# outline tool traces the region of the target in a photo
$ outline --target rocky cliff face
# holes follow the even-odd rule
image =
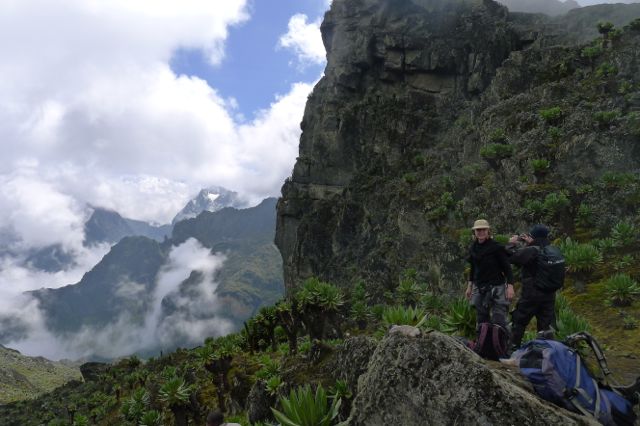
[[[415,268],[436,287],[461,280],[464,249],[468,244],[468,227],[476,217],[488,217],[502,234],[520,230],[532,221],[545,220],[559,236],[576,231],[570,217],[588,197],[595,206],[606,191],[599,180],[604,171],[625,172],[635,170],[638,158],[635,108],[638,91],[638,32],[630,29],[589,58],[582,54],[580,48],[559,46],[561,31],[546,21],[520,14],[510,15],[505,7],[491,1],[399,0],[335,0],[323,23],[322,32],[329,59],[325,74],[309,99],[302,124],[300,153],[291,178],[284,185],[279,203],[276,242],[284,259],[285,285],[289,290],[312,274],[345,286],[364,279],[370,294],[379,295],[394,288],[403,269]],[[539,175],[532,168],[531,159],[544,159],[550,166]],[[549,197],[550,208],[546,210],[525,209],[533,200],[543,203]],[[611,225],[613,214],[606,209],[597,220],[603,227]],[[543,115],[540,110],[559,108],[555,117]],[[591,184],[593,191],[586,195],[578,187]],[[559,198],[561,206],[552,205]]]

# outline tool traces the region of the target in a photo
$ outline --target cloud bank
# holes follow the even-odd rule
[[[55,335],[47,329],[46,322],[36,300],[26,295],[0,291],[0,316],[10,317],[14,322],[20,321],[29,337],[6,342],[8,346],[30,355],[41,355],[50,359],[98,357],[113,358],[130,355],[135,352],[155,351],[172,348],[178,345],[200,345],[205,337],[223,335],[232,331],[232,323],[221,316],[223,309],[218,302],[215,292],[218,285],[214,277],[225,261],[224,256],[213,254],[193,238],[173,248],[159,274],[152,294],[146,294],[144,285],[124,280],[116,285],[115,295],[122,300],[122,305],[143,309],[145,313],[142,319],[135,317],[132,313],[135,309],[127,310],[104,327],[83,327],[75,334]],[[173,307],[170,311],[166,308],[167,303]]]

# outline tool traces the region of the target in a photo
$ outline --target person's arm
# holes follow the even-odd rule
[[[467,287],[465,291],[465,297],[469,300],[470,300],[472,292],[475,269],[474,263],[470,255],[469,256],[467,260],[468,260],[470,264],[469,276],[468,277]]]
[[[514,296],[515,292],[513,287],[514,281],[513,273],[509,262],[509,258],[506,249],[498,250],[497,256],[498,262],[506,280],[506,288],[505,295],[506,299],[510,301]]]
[[[529,246],[516,250],[514,254],[509,258],[510,263],[519,266],[523,266],[527,264],[533,260],[537,256],[538,252],[537,248],[533,246]]]

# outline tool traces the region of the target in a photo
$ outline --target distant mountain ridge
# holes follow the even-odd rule
[[[201,190],[197,196],[188,202],[182,210],[176,215],[172,221],[173,224],[186,219],[194,218],[204,211],[214,212],[226,207],[242,208],[246,207],[246,203],[241,200],[237,192],[231,191],[219,186],[213,186]]]
[[[573,9],[582,7],[574,0],[567,0],[563,2],[556,0],[495,0],[507,7],[511,12],[542,13],[551,16],[555,16],[564,14]]]
[[[216,292],[222,300],[224,309],[217,314],[231,322],[236,329],[261,306],[273,303],[283,295],[283,285],[280,254],[274,246],[276,200],[270,197],[257,206],[246,209],[224,208],[216,212],[203,212],[195,218],[185,220],[177,223],[170,238],[161,243],[145,236],[128,236],[112,247],[111,251],[90,271],[86,273],[78,283],[55,289],[42,289],[30,293],[40,301],[40,306],[46,317],[49,330],[55,334],[71,336],[85,327],[92,327],[99,330],[124,315],[138,325],[150,308],[159,273],[165,264],[172,249],[193,238],[213,253],[223,253],[226,259],[216,278],[218,285]],[[193,274],[180,284],[179,293],[173,296],[189,299],[200,277]],[[171,296],[162,302],[162,314],[164,318],[179,312],[188,316],[188,307],[173,304]],[[175,346],[191,344],[188,339],[174,341]],[[14,324],[14,335],[20,332],[18,324]],[[6,336],[12,335],[10,330],[5,332]]]
[[[34,397],[40,394],[48,392],[66,383],[70,380],[81,380],[81,375],[78,367],[68,363],[51,361],[41,357],[32,357],[26,356],[15,350],[0,345],[0,404]]]

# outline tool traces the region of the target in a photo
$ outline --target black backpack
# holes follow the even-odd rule
[[[538,250],[538,254],[536,258],[537,265],[535,279],[535,286],[540,290],[544,292],[552,292],[561,289],[564,283],[565,273],[565,260],[559,248],[551,245],[541,247],[535,246]]]
[[[477,340],[469,345],[477,354],[484,358],[496,361],[500,358],[505,358],[509,356],[508,352],[509,346],[509,334],[507,330],[498,324],[486,323],[480,323],[478,327]]]

